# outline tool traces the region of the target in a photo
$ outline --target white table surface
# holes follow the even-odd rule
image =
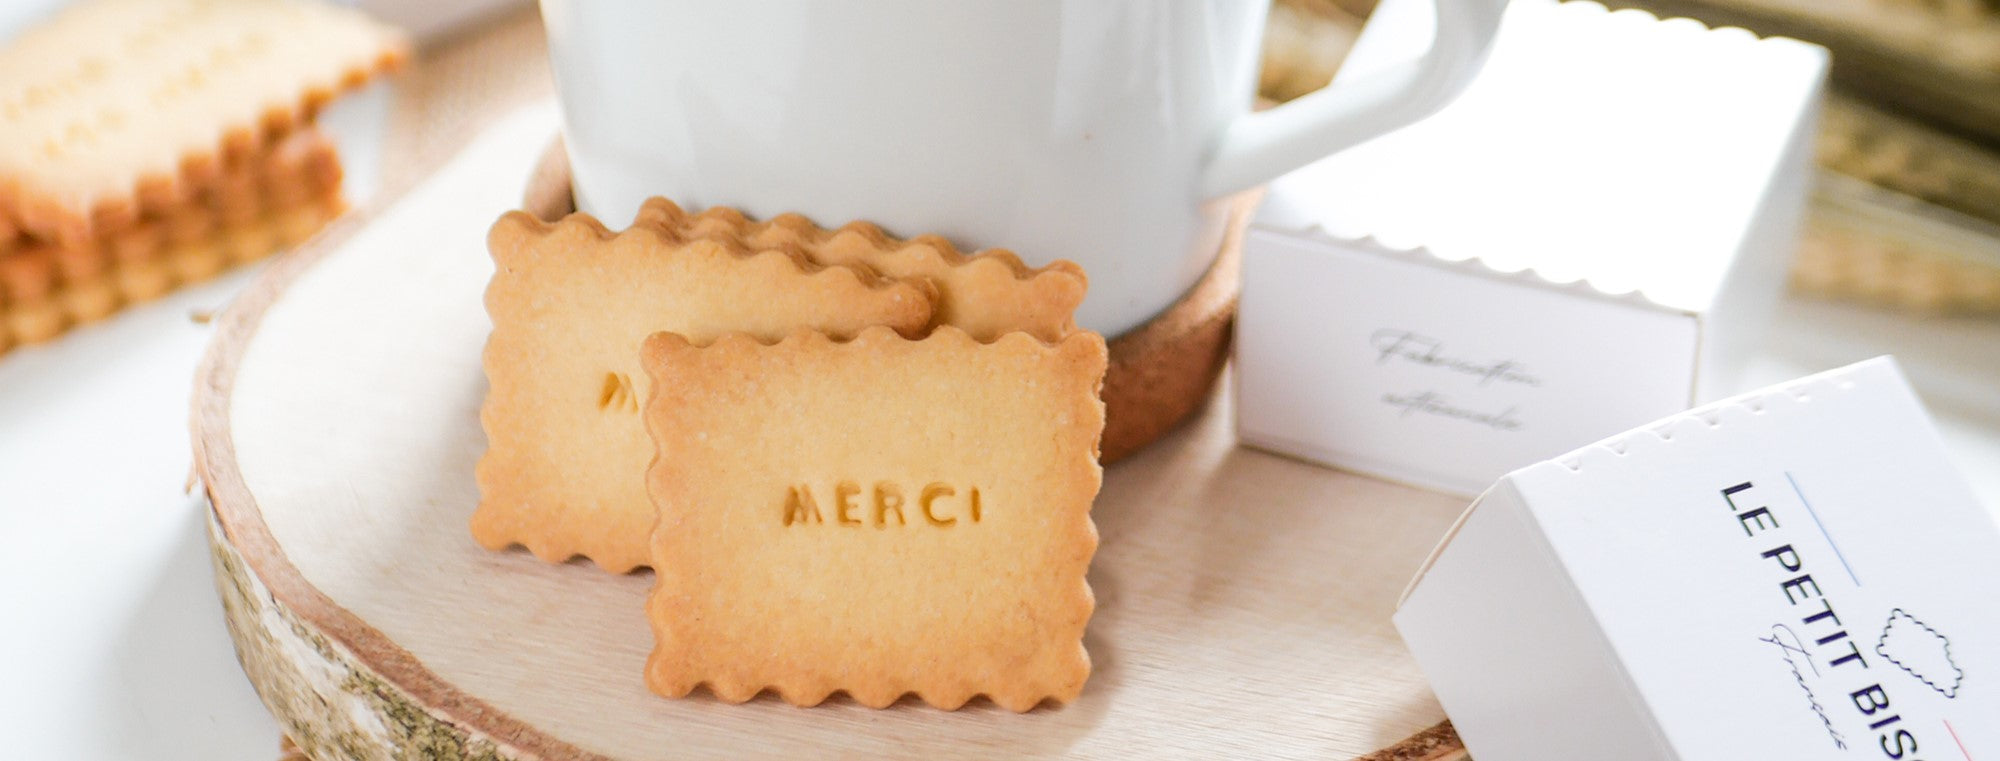
[[[50,345],[0,354],[0,655],[0,745],[11,759],[275,759],[279,732],[236,664],[212,584],[203,529],[204,501],[183,491],[190,465],[187,424],[192,375],[211,330],[189,315],[220,310],[261,268],[252,267],[72,333]],[[1988,509],[2000,509],[2000,320],[1920,318],[1843,304],[1789,300],[1751,366],[1745,389],[1885,353],[1896,353],[1933,413],[1954,460]],[[0,33],[31,13],[12,5],[0,17]]]

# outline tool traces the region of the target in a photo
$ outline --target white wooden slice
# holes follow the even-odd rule
[[[736,758],[761,755],[931,759],[968,756],[1463,759],[1463,752],[1388,621],[1400,588],[1462,507],[1462,502],[1235,447],[1225,390],[1196,421],[1109,470],[1094,514],[1103,539],[1090,576],[1099,603],[1086,640],[1096,670],[1077,703],[1015,715],[982,700],[953,713],[912,702],[874,711],[840,699],[806,710],[768,698],[731,706],[705,695],[673,701],[648,694],[640,676],[651,638],[641,610],[650,576],[611,577],[583,563],[549,566],[520,551],[492,554],[474,545],[465,526],[476,499],[472,468],[484,445],[476,413],[485,389],[479,356],[488,327],[480,299],[491,267],[482,244],[488,223],[516,201],[555,119],[546,105],[505,120],[439,174],[385,211],[343,224],[306,253],[278,264],[226,315],[198,380],[193,423],[198,471],[215,506],[211,530],[218,585],[246,673],[301,747],[321,758],[530,759]]]

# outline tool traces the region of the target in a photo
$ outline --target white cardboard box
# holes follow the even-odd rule
[[[1236,343],[1239,434],[1250,445],[1446,491],[1471,494],[1507,471],[1728,392],[1737,360],[1769,315],[1793,249],[1810,176],[1810,149],[1827,58],[1820,47],[1631,11],[1609,12],[1595,3],[1514,0],[1486,65],[1459,100],[1423,122],[1316,163],[1274,183],[1248,237]],[[1429,44],[1431,4],[1422,0],[1387,0],[1370,20],[1336,83],[1414,56]]]
[[[1416,577],[1394,620],[1472,755],[1480,761],[1812,759],[1920,759],[1931,761],[2000,757],[2000,531],[1947,460],[1941,441],[1892,359],[1880,358],[1693,410],[1507,475],[1477,500]]]

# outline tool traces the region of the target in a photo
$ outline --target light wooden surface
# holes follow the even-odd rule
[[[1090,577],[1100,603],[1086,640],[1097,669],[1077,703],[1017,716],[983,701],[951,714],[908,701],[880,712],[843,700],[804,710],[767,698],[732,707],[706,696],[670,701],[646,693],[639,673],[651,640],[641,610],[649,576],[608,577],[583,563],[550,567],[521,552],[489,554],[470,541],[465,524],[476,498],[471,469],[484,444],[476,413],[484,387],[478,357],[488,326],[479,298],[491,268],[481,245],[486,224],[514,202],[554,118],[545,106],[508,119],[373,223],[336,237],[330,250],[274,270],[226,315],[196,391],[197,465],[215,504],[218,581],[247,672],[296,740],[310,752],[372,759],[419,751],[426,757],[675,758],[805,753],[915,758],[964,755],[1354,758],[1397,744],[1444,718],[1387,621],[1403,583],[1462,507],[1463,502],[1236,448],[1223,395],[1189,426],[1110,470],[1094,512],[1103,540]],[[1439,759],[1462,757],[1446,731],[1380,758]]]

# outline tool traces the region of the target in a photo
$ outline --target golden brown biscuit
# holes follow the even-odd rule
[[[876,327],[845,343],[803,332],[770,346],[744,334],[725,336],[704,349],[671,332],[655,334],[644,343],[643,363],[653,382],[644,415],[658,451],[645,480],[660,515],[651,546],[657,581],[647,605],[657,644],[647,664],[647,683],[658,694],[679,698],[703,683],[725,702],[744,702],[767,688],[796,705],[816,705],[838,689],[867,706],[884,707],[911,692],[938,708],[955,709],[978,693],[1015,712],[1076,697],[1091,669],[1081,640],[1094,603],[1085,575],[1098,540],[1089,512],[1102,480],[1096,450],[1104,419],[1098,395],[1108,356],[1101,336],[1080,330],[1051,346],[1019,332],[985,344],[948,325],[915,342]]]
[[[228,171],[234,179],[227,187],[220,183],[171,207],[146,211],[134,225],[81,242],[59,243],[16,231],[17,237],[0,243],[0,293],[0,331],[11,335],[0,348],[49,340],[71,326],[108,316],[124,305],[160,296],[175,287],[211,278],[229,265],[263,258],[285,245],[299,243],[345,209],[339,196],[340,174],[337,155],[331,141],[314,129],[299,130]],[[218,214],[224,192],[236,195],[229,215]]]
[[[916,336],[930,323],[935,289],[918,279],[886,280],[860,268],[815,266],[795,251],[772,249],[752,253],[723,240],[681,240],[659,230],[638,226],[614,235],[587,215],[575,214],[552,226],[517,211],[501,217],[488,236],[496,270],[485,297],[494,328],[484,354],[490,388],[481,415],[490,447],[476,468],[482,498],[470,524],[475,539],[492,550],[520,543],[542,559],[559,563],[579,554],[618,574],[647,564],[647,537],[654,517],[642,476],[653,451],[638,413],[649,385],[639,366],[638,348],[648,334],[667,329],[701,343],[727,332],[739,331],[775,339],[805,327],[848,337],[869,326],[884,325]]]
[[[400,33],[339,5],[293,0],[90,0],[69,8],[0,49],[0,214],[34,236],[72,246],[135,223],[145,212],[179,207],[232,166],[258,154],[268,142],[297,130],[330,98],[400,64],[408,50]]]
[[[939,303],[932,325],[952,325],[985,342],[1014,331],[1025,331],[1044,341],[1055,342],[1076,329],[1072,316],[1087,292],[1087,279],[1080,266],[1062,259],[1041,268],[1030,269],[1012,252],[993,248],[968,257],[941,236],[927,235],[904,241],[889,236],[873,223],[853,222],[836,229],[821,228],[799,214],[784,214],[763,222],[755,222],[734,209],[716,206],[691,216],[667,199],[655,197],[642,205],[638,223],[697,237],[737,240],[750,249],[795,244],[813,261],[824,265],[863,264],[889,277],[927,277],[939,286]]]
[[[278,250],[277,229],[284,223],[299,224],[309,220],[315,230],[345,211],[344,202],[337,195],[321,197],[295,208],[274,210],[243,223],[216,227],[206,237],[154,250],[146,258],[131,260],[113,259],[108,268],[86,280],[59,283],[55,256],[38,255],[35,249],[0,256],[0,291],[12,291],[0,303],[0,332],[11,332],[10,340],[0,340],[0,354],[16,345],[40,343],[55,338],[71,327],[106,317],[128,305],[158,297],[178,286],[196,283],[219,274],[234,256],[243,256],[237,241],[245,239],[263,241],[252,258],[261,258]]]

